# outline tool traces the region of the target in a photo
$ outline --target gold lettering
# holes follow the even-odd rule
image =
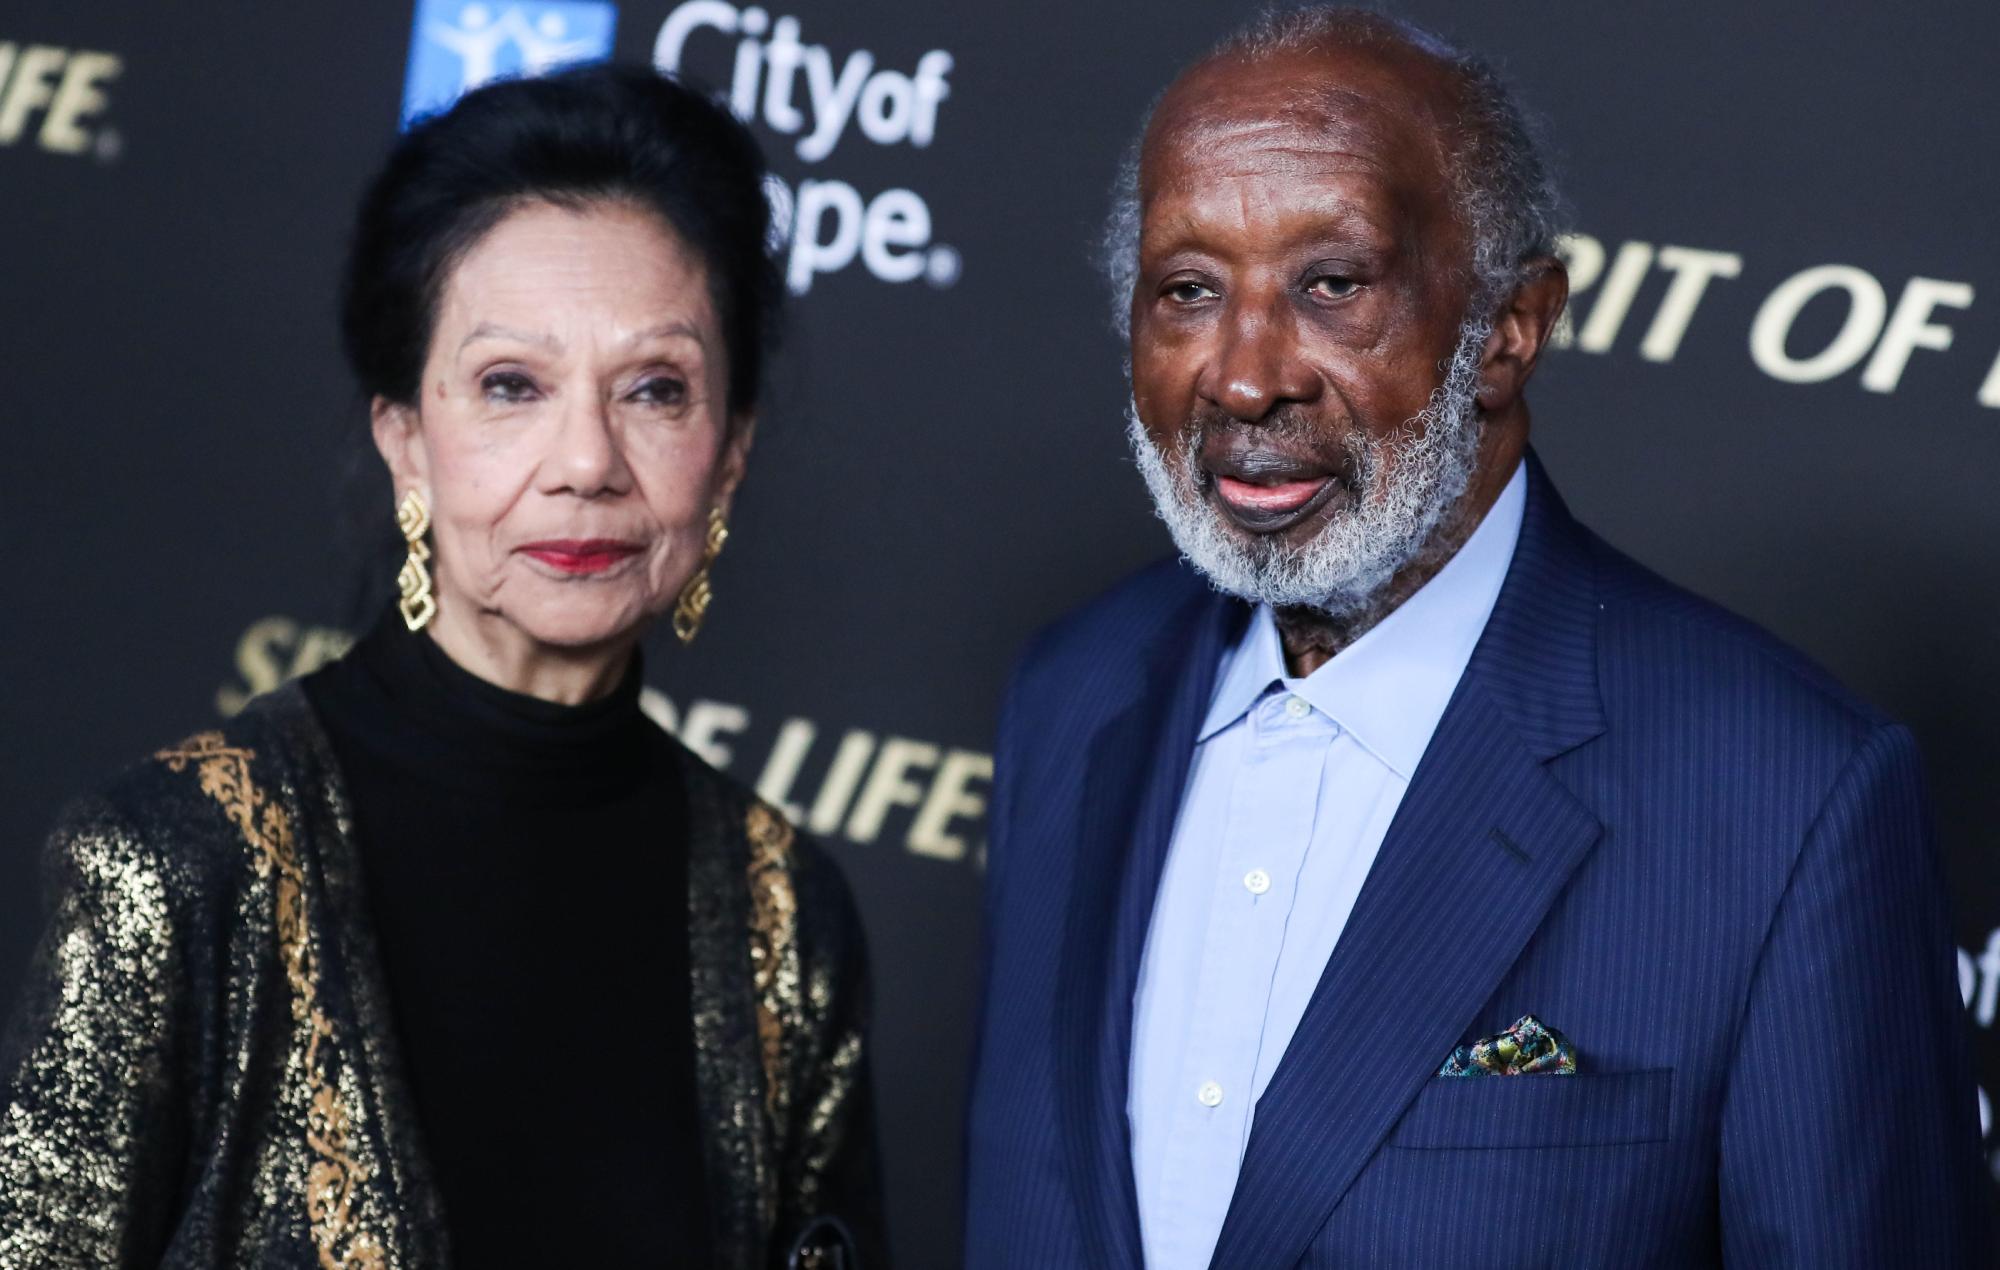
[[[893,807],[916,807],[922,802],[924,789],[907,778],[912,767],[931,768],[938,762],[939,748],[929,743],[891,736],[883,743],[867,782],[855,804],[846,826],[846,836],[857,843],[872,843],[879,835],[888,811]]]
[[[872,733],[859,729],[851,729],[844,736],[811,810],[807,827],[812,833],[824,836],[839,829],[848,804],[864,773],[876,742]]]
[[[807,816],[803,808],[788,800],[805,757],[810,751],[815,735],[814,725],[806,719],[793,717],[782,725],[756,787],[759,796],[796,824],[803,822]]]
[[[987,810],[994,761],[990,755],[897,736],[883,738],[858,727],[845,731],[807,810],[799,784],[814,751],[820,727],[811,720],[796,716],[785,719],[765,756],[756,787],[759,796],[785,816],[823,838],[837,834],[863,846],[879,841],[891,813],[900,808],[913,811],[904,847],[913,854],[948,861],[968,861],[983,869],[986,842],[973,834]],[[355,639],[338,628],[305,625],[290,617],[272,614],[251,624],[239,638],[233,659],[239,678],[216,691],[216,709],[225,717],[234,717],[255,697],[315,671],[349,652]],[[683,715],[666,695],[649,686],[641,689],[641,710],[708,763],[723,769],[735,758],[726,740],[747,730],[752,718],[746,707],[708,700],[693,701]],[[0,74],[11,47],[0,43]]]
[[[660,728],[671,735],[679,735],[679,714],[669,697],[651,686],[643,686],[640,695],[640,709]]]
[[[80,153],[91,143],[91,135],[79,125],[81,119],[102,111],[108,103],[99,86],[118,76],[122,69],[121,58],[107,53],[80,51],[71,56],[59,88],[50,104],[39,138],[41,146],[48,150],[66,153]]]
[[[276,688],[284,681],[284,664],[280,659],[281,651],[293,649],[299,633],[298,625],[288,617],[272,616],[253,623],[239,640],[235,658],[237,668],[242,677],[241,685],[226,686],[217,693],[216,707],[225,718],[235,716],[252,697]]]
[[[2000,358],[1996,358],[1979,392],[1977,399],[1982,406],[1993,407],[2000,407]]]
[[[310,673],[343,655],[352,645],[354,637],[342,630],[325,627],[301,627],[295,620],[282,616],[270,616],[253,623],[240,638],[234,659],[242,682],[218,689],[215,707],[224,718],[236,716],[253,697],[275,689],[290,680]]]
[[[720,739],[724,733],[741,733],[749,723],[749,712],[740,706],[702,700],[693,703],[689,706],[680,738],[686,747],[717,769],[727,769],[732,757],[731,751]]]
[[[353,636],[344,631],[325,627],[309,627],[300,636],[297,652],[287,676],[295,678],[310,674],[344,655],[354,644]]]
[[[913,853],[954,861],[966,857],[966,843],[962,837],[946,832],[952,820],[960,816],[973,817],[981,815],[987,806],[984,796],[967,788],[972,781],[990,781],[993,773],[993,760],[989,755],[953,748],[947,754],[911,827],[907,846]]]
[[[31,112],[47,104],[52,98],[56,73],[66,63],[67,51],[61,48],[43,45],[31,45],[21,52],[5,97],[0,99],[0,145],[11,144],[18,139]]]

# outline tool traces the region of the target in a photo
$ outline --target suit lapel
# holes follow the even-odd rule
[[[1371,870],[1335,952],[1269,1086],[1257,1106],[1250,1142],[1213,1264],[1291,1266],[1425,1081],[1430,1078],[1521,951],[1558,891],[1599,835],[1599,823],[1538,766],[1485,695],[1473,692],[1454,702]]]
[[[742,827],[745,810],[708,766],[674,742],[688,810],[688,916],[689,964],[697,1095],[704,1118],[703,1153],[709,1180],[710,1218],[718,1266],[749,1270],[775,1221],[780,1201],[778,1161],[774,1160],[750,963],[751,941],[747,916],[752,910],[747,862],[752,858]]]
[[[1098,732],[1091,746],[1074,857],[1075,865],[1056,1004],[1058,1086],[1065,1153],[1092,1267],[1139,1267],[1140,1242],[1126,1109],[1133,991],[1155,895],[1201,719],[1207,707],[1220,654],[1240,608],[1202,589],[1141,655],[1142,672],[1135,699]]]
[[[1531,456],[1528,507],[1514,561],[1486,631],[1413,779],[1317,989],[1257,1110],[1238,1184],[1211,1264],[1284,1266],[1296,1263],[1363,1167],[1501,981],[1602,831],[1597,818],[1548,772],[1545,761],[1603,731],[1595,679],[1595,599],[1589,547]]]

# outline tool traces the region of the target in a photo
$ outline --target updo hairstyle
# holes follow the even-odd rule
[[[725,344],[730,415],[746,413],[757,405],[766,355],[774,345],[784,284],[773,256],[763,154],[751,133],[720,105],[693,89],[644,67],[597,65],[537,78],[500,81],[469,92],[447,110],[420,120],[401,137],[360,205],[344,277],[341,322],[345,354],[363,392],[405,405],[417,404],[441,294],[455,264],[509,212],[536,201],[579,210],[601,202],[624,202],[656,213],[703,264]]]

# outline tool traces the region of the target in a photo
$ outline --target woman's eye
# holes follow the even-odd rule
[[[524,402],[531,399],[535,392],[535,386],[527,376],[518,372],[501,371],[487,374],[481,380],[482,393],[490,400],[509,403]]]
[[[1317,277],[1310,285],[1308,289],[1325,297],[1337,299],[1351,295],[1359,289],[1360,284],[1351,278],[1334,275]]]
[[[1192,304],[1214,293],[1210,289],[1198,283],[1190,281],[1183,281],[1170,284],[1165,293],[1168,299],[1179,304]]]
[[[666,377],[649,379],[638,386],[631,395],[633,399],[649,404],[664,406],[677,406],[686,399],[686,385],[679,380]]]

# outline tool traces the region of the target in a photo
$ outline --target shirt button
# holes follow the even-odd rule
[[[1264,870],[1260,868],[1251,870],[1243,877],[1243,885],[1252,895],[1261,895],[1267,893],[1271,886],[1271,879],[1269,874]]]
[[[1197,1092],[1197,1099],[1205,1107],[1213,1108],[1219,1105],[1223,1100],[1223,1088],[1214,1080],[1202,1083]]]
[[[1287,715],[1294,719],[1305,718],[1311,711],[1311,706],[1304,698],[1297,696],[1292,696],[1286,701],[1285,708]]]

